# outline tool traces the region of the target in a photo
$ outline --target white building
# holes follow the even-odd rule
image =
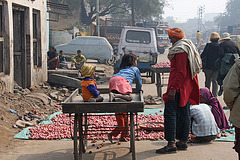
[[[14,88],[14,80],[20,86],[24,88],[32,87],[42,82],[47,80],[47,25],[46,4],[46,0],[0,0],[0,93],[7,92],[12,92]]]

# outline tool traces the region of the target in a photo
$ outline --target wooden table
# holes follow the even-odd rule
[[[83,158],[83,153],[86,152],[87,146],[87,132],[88,128],[86,124],[87,124],[87,119],[88,113],[129,113],[130,115],[130,152],[132,152],[132,159],[134,160],[136,159],[135,148],[135,140],[134,117],[134,113],[141,112],[145,111],[144,110],[144,103],[142,91],[136,93],[136,90],[133,90],[133,100],[130,102],[123,101],[109,102],[109,90],[107,89],[99,89],[100,93],[104,97],[104,101],[102,102],[83,102],[82,98],[79,94],[79,90],[77,89],[62,103],[63,113],[68,113],[70,114],[75,113],[74,126],[74,159],[77,160],[82,160]],[[79,148],[78,145],[78,140],[77,133],[79,129]],[[84,120],[85,121],[84,126],[83,123],[83,117],[85,117]],[[83,134],[83,126],[85,127],[85,131]]]
[[[162,87],[163,87],[161,74],[168,73],[170,73],[171,68],[156,68],[152,67],[151,70],[152,68],[152,72],[153,70],[156,74],[157,81],[156,85],[157,89],[157,94],[159,98],[160,96],[163,102],[162,93]]]

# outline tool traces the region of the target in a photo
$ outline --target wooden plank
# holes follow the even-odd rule
[[[79,94],[79,89],[76,89],[63,103],[72,102],[75,97]]]
[[[104,113],[109,112],[113,113],[124,112],[143,112],[144,110],[144,104],[141,102],[123,103],[114,102],[110,103],[103,103],[99,102],[98,104],[94,103],[90,103],[86,102],[88,104],[84,104],[86,105],[75,103],[77,104],[69,103],[62,104],[63,109],[63,113]]]
[[[76,89],[62,104],[64,114],[65,113],[104,113],[109,112],[113,113],[122,112],[143,112],[144,110],[144,101],[142,91],[138,93],[133,93],[133,101],[128,102],[120,99],[115,102],[109,102],[109,94],[101,94],[104,98],[104,102],[84,102],[81,96],[77,95],[78,91]],[[101,89],[100,92],[102,91],[103,93],[108,92],[110,92],[106,89]]]
[[[70,77],[58,74],[48,74],[48,82],[52,84],[56,84],[58,85],[70,87],[75,88],[81,88],[81,80],[79,80],[75,78]]]

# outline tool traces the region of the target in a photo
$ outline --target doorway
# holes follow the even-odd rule
[[[14,80],[17,84],[23,88],[26,88],[27,86],[27,79],[26,60],[26,53],[25,51],[26,41],[25,37],[26,33],[25,28],[26,28],[24,24],[25,24],[25,9],[20,7],[14,6],[13,9],[13,36],[14,42],[13,46],[14,48]]]

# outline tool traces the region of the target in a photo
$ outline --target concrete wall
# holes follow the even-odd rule
[[[6,92],[13,92],[14,84],[14,39],[13,34],[14,36],[13,29],[13,6],[17,6],[25,8],[24,15],[24,30],[25,30],[23,39],[26,41],[24,48],[29,50],[26,57],[26,66],[27,76],[25,80],[26,82],[26,87],[33,87],[38,84],[42,82],[47,81],[47,29],[47,23],[46,0],[0,0],[3,6],[4,28],[4,53],[6,60],[4,60],[7,66],[3,72],[0,72],[0,83],[5,85],[1,87],[4,88]],[[40,42],[41,48],[40,52],[42,55],[42,66],[35,66],[33,62],[33,10],[38,10],[40,14],[40,24],[39,28],[41,33],[41,44]],[[0,90],[1,88],[0,84]],[[23,51],[26,52],[28,51]]]
[[[50,31],[50,46],[54,46],[55,47],[57,45],[64,44],[70,42],[72,40],[72,36],[74,36],[67,31]]]

